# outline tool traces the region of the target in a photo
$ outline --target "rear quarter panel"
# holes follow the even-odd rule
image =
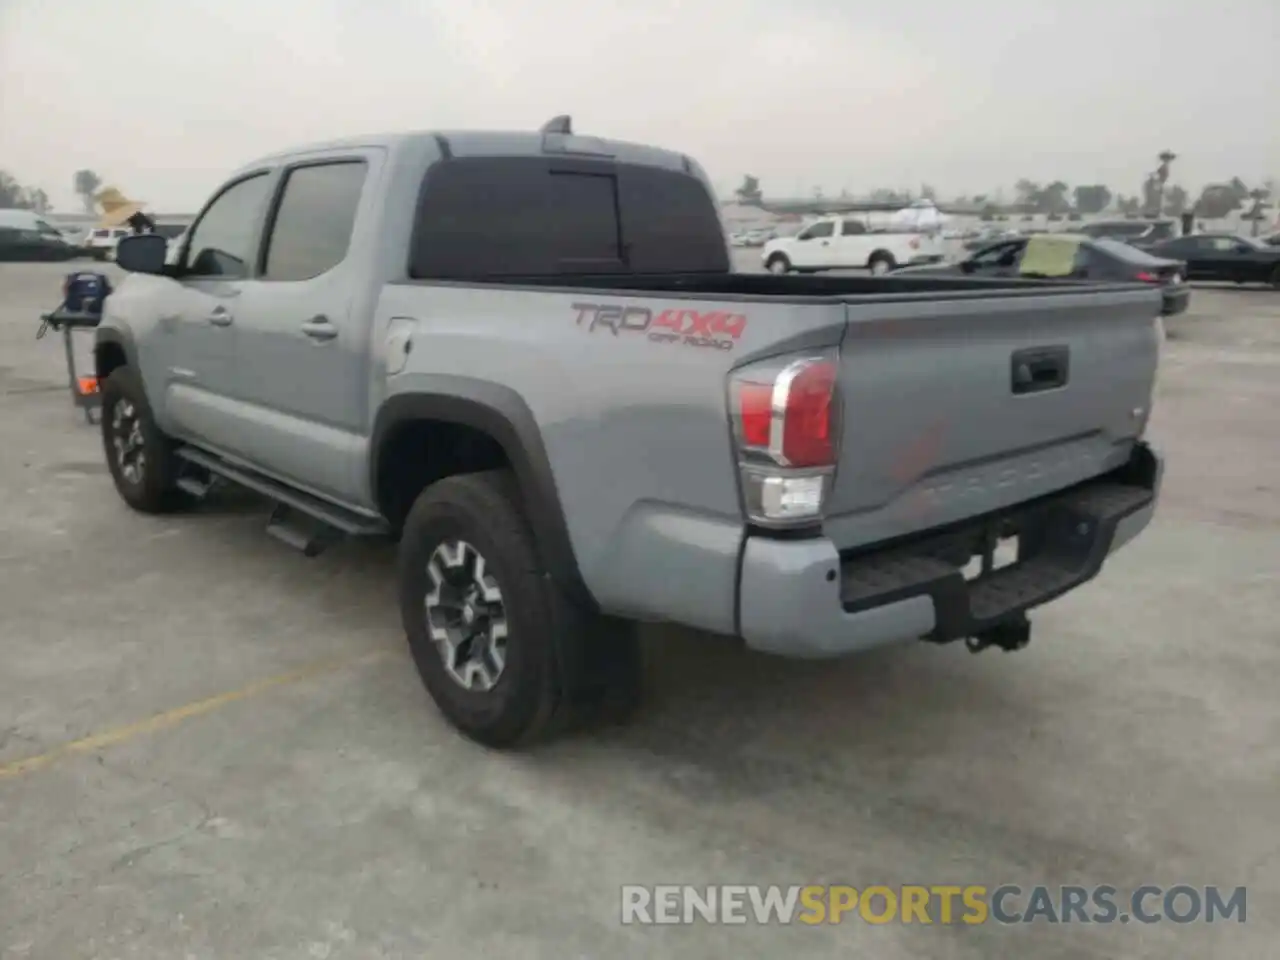
[[[744,529],[726,403],[726,374],[748,358],[783,351],[794,337],[835,345],[844,331],[844,307],[839,304],[767,304],[679,298],[636,298],[610,292],[525,290],[406,282],[385,287],[377,311],[378,330],[413,328],[413,346],[405,370],[385,378],[385,394],[439,391],[450,377],[509,387],[525,401],[540,429],[578,565],[592,595],[605,611],[645,619],[669,619],[719,632],[733,633],[738,555]],[[664,310],[683,311],[678,322],[687,330],[711,313],[741,319],[740,336],[714,335],[722,346],[694,345],[654,322]]]

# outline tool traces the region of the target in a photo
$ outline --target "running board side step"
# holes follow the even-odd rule
[[[246,488],[274,501],[275,505],[267,525],[267,533],[310,557],[314,557],[344,536],[367,537],[386,536],[390,530],[384,521],[356,513],[243,467],[231,464],[217,456],[190,446],[181,446],[174,452],[178,458],[207,472],[213,477]],[[185,478],[191,481],[189,485],[179,479],[179,486],[194,494],[207,492],[209,485],[192,478]]]

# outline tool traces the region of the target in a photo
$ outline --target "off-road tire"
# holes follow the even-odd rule
[[[118,493],[131,508],[149,514],[166,513],[188,505],[191,499],[175,486],[180,467],[174,455],[174,442],[162,433],[156,424],[139,376],[132,367],[122,366],[114,370],[100,386],[101,406],[99,421],[108,468]],[[125,403],[133,406],[142,440],[141,449],[145,458],[136,481],[127,476],[119,458],[115,443],[117,428],[115,418],[116,408]]]
[[[403,526],[399,545],[398,584],[402,619],[413,659],[426,689],[445,718],[465,736],[485,746],[500,749],[526,746],[544,741],[578,723],[628,717],[639,701],[642,666],[635,629],[581,609],[570,601],[542,569],[513,475],[505,469],[449,477],[430,486],[418,496]],[[448,670],[428,626],[426,604],[433,583],[427,569],[438,547],[446,543],[467,543],[484,559],[485,569],[499,589],[506,630],[504,662],[491,689],[467,689]]]

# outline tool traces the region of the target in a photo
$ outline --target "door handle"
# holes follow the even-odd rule
[[[222,327],[226,327],[232,325],[233,321],[233,317],[224,307],[218,307],[213,310],[211,314],[207,317],[207,321],[212,325]]]
[[[1053,347],[1032,348],[1016,351],[1011,355],[1011,389],[1014,394],[1027,394],[1060,388],[1067,384],[1069,375],[1069,349],[1066,345]]]
[[[327,317],[321,315],[312,318],[302,324],[302,332],[311,339],[319,341],[327,341],[332,340],[338,336],[338,328],[331,323]]]

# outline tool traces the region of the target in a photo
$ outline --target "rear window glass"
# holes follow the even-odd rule
[[[433,165],[424,182],[410,254],[409,275],[417,279],[475,279],[613,273],[728,272],[729,266],[717,209],[699,179],[676,171],[593,160],[563,160],[544,158],[485,157],[449,160]]]

